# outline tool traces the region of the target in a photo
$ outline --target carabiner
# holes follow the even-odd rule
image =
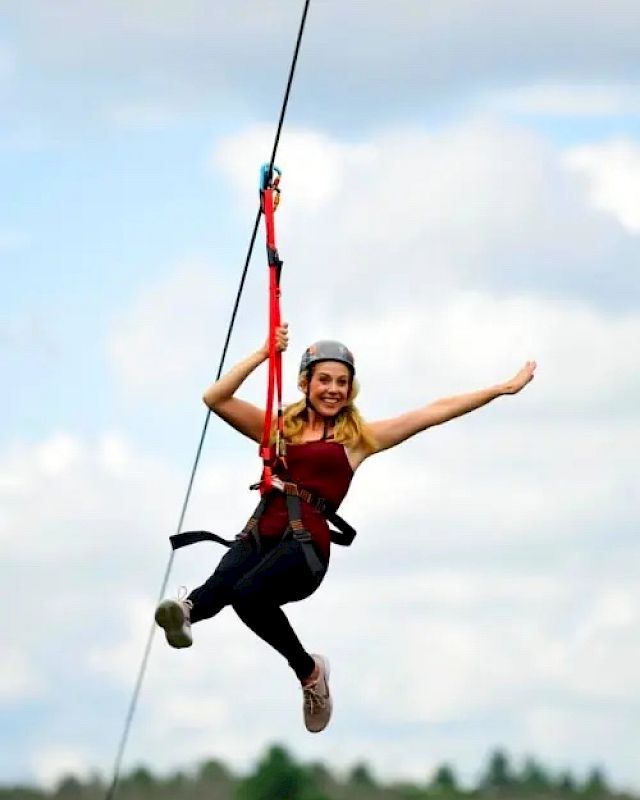
[[[279,204],[280,198],[280,190],[279,185],[282,174],[282,172],[275,164],[270,171],[270,165],[266,163],[262,165],[260,172],[260,183],[259,188],[261,199],[264,192],[268,189],[272,189],[273,193],[273,209],[276,210]]]

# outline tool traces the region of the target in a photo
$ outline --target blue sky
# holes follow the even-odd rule
[[[470,780],[496,744],[580,773],[600,761],[618,786],[640,787],[637,741],[640,608],[637,479],[640,304],[640,112],[637,52],[640,18],[635,2],[540,2],[528,9],[501,2],[312,2],[279,160],[285,172],[277,235],[285,262],[283,306],[293,332],[286,393],[294,397],[296,360],[309,341],[329,335],[346,340],[358,358],[364,415],[373,419],[507,378],[529,357],[539,360],[538,375],[526,392],[421,437],[364,465],[344,508],[362,534],[351,552],[334,554],[330,578],[317,595],[289,612],[303,640],[332,659],[337,716],[324,737],[303,737],[297,689],[287,670],[228,613],[197,629],[194,651],[175,654],[157,641],[124,767],[143,762],[160,771],[216,755],[245,770],[268,742],[283,741],[300,755],[343,767],[365,758],[383,776],[420,778],[448,759]],[[268,157],[301,6],[298,2],[181,3],[104,0],[58,4],[27,0],[0,14],[0,364],[5,380],[0,406],[0,522],[7,598],[20,598],[20,625],[7,617],[0,625],[9,650],[0,671],[0,780],[50,784],[66,771],[110,768],[204,415],[200,393],[214,374],[254,218],[259,165]],[[186,524],[233,533],[249,513],[258,463],[253,445],[213,423]],[[260,238],[229,357],[236,360],[261,343],[266,327],[266,272]],[[206,577],[220,554],[203,547],[177,557],[171,583],[193,585]],[[246,396],[262,403],[264,374],[248,381]]]

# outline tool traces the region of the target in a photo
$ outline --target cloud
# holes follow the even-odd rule
[[[181,392],[181,384],[186,377],[193,378],[196,371],[203,376],[200,385],[193,386],[193,398],[197,397],[196,390],[203,391],[205,378],[214,366],[216,344],[224,342],[224,331],[231,314],[232,296],[227,277],[220,268],[203,263],[190,261],[176,265],[153,285],[146,287],[136,300],[113,321],[106,344],[107,352],[121,386],[130,394],[148,397],[153,393],[161,402]]]
[[[36,697],[43,691],[43,678],[36,666],[26,654],[18,649],[10,645],[4,649],[2,662],[0,666],[0,705],[7,706]]]
[[[284,316],[292,322],[292,357],[329,331],[358,351],[361,374],[375,377],[377,366],[383,366],[388,397],[407,402],[421,397],[423,374],[436,393],[509,378],[526,358],[537,358],[541,365],[533,404],[552,404],[554,416],[572,414],[577,403],[584,413],[597,414],[615,405],[622,414],[632,408],[639,391],[628,343],[638,336],[637,302],[633,289],[640,277],[633,264],[633,239],[603,212],[592,210],[585,188],[574,176],[576,152],[558,152],[523,130],[477,120],[435,136],[416,129],[396,129],[362,142],[344,143],[313,131],[290,129],[282,140],[283,200],[276,219],[280,251],[285,261],[282,304]],[[156,283],[146,285],[113,322],[107,346],[116,377],[129,396],[146,400],[152,392],[156,403],[199,398],[224,337],[235,292],[235,279],[218,265],[185,261],[174,263]],[[212,151],[208,165],[234,189],[241,214],[254,213],[257,201],[255,165],[263,158],[267,129],[259,125],[225,139]],[[227,364],[258,347],[266,332],[266,281],[260,231],[250,278],[246,286]],[[251,400],[263,403],[261,371],[247,383]],[[288,369],[286,398],[296,393],[294,370]],[[393,410],[380,403],[374,413]],[[626,197],[624,188],[617,197],[621,204]]]
[[[91,770],[91,757],[84,748],[59,744],[45,747],[32,755],[32,762],[37,783],[51,790],[63,776],[72,775],[78,779],[87,778]]]
[[[377,313],[385,307],[430,306],[453,291],[475,289],[510,294],[529,292],[556,294],[614,308],[632,304],[639,273],[633,267],[634,242],[604,214],[594,210],[563,154],[526,130],[485,119],[472,119],[435,134],[419,128],[390,129],[362,142],[341,145],[329,137],[289,128],[280,148],[280,165],[284,167],[283,199],[279,217],[281,251],[285,257],[284,290],[295,293],[294,300],[308,307],[311,322],[353,313],[354,299],[367,286],[367,308]],[[247,165],[261,163],[266,134],[263,128],[251,128],[220,143],[212,159],[235,187],[242,211],[255,206],[255,176],[248,176]],[[309,276],[322,276],[330,266],[333,280],[313,280],[313,305],[306,298]],[[296,186],[296,175],[305,175],[306,186]],[[323,176],[314,194],[315,175]],[[289,187],[288,171],[295,177]]]
[[[547,82],[608,85],[627,82],[634,71],[639,25],[634,0],[615,0],[608,4],[571,0],[562,5],[562,14],[550,0],[520,7],[516,15],[504,0],[491,0],[480,7],[439,4],[428,6],[415,0],[391,9],[380,0],[348,5],[331,0],[311,8],[293,98],[292,112],[315,124],[355,128],[378,121],[391,113],[404,120],[447,109],[489,87],[504,88]],[[95,2],[90,13],[79,1],[59,9],[28,0],[7,11],[30,75],[36,71],[46,79],[40,82],[39,101],[29,112],[41,117],[90,121],[96,110],[134,102],[163,103],[193,113],[211,107],[211,97],[249,116],[276,113],[303,5],[241,0],[233,11],[197,0],[182,4],[179,10],[164,0],[149,10],[145,3]],[[70,104],[66,88],[68,75],[74,75],[74,94],[83,96],[83,103]],[[266,41],[270,58],[263,58]]]
[[[482,99],[497,111],[530,116],[573,117],[589,117],[636,116],[640,114],[640,103],[638,99],[638,87],[633,84],[569,84],[554,82],[526,85],[504,91],[490,92]]]
[[[528,411],[542,411],[553,419],[589,415],[596,418],[608,418],[613,407],[621,417],[633,417],[640,393],[640,386],[628,344],[640,334],[640,315],[637,311],[616,315],[571,301],[567,303],[535,293],[498,296],[485,292],[462,291],[444,296],[440,302],[416,307],[407,302],[398,308],[393,306],[373,319],[363,310],[353,316],[345,330],[346,337],[358,356],[358,367],[363,380],[363,397],[367,396],[385,413],[391,413],[393,406],[420,401],[427,386],[430,395],[445,395],[485,384],[504,382],[529,358],[536,358],[540,364],[531,390],[513,403],[525,403]],[[385,391],[372,394],[367,388],[379,382],[382,373]]]
[[[345,190],[349,170],[359,169],[364,170],[375,169],[379,150],[373,143],[352,144],[339,141],[312,130],[294,129],[284,132],[286,166],[284,182],[287,202],[293,200],[294,208],[312,214],[324,211],[335,204]],[[257,180],[256,163],[268,162],[270,154],[265,148],[273,135],[273,126],[263,124],[254,126],[217,142],[210,155],[209,166],[214,175],[223,174],[226,180],[237,191],[242,207],[247,211],[255,209]]]
[[[565,155],[568,167],[584,177],[587,182],[590,200],[594,208],[611,214],[625,229],[634,234],[640,233],[640,161],[640,144],[627,139],[614,139],[606,142],[574,148]]]
[[[551,740],[579,766],[595,745],[614,773],[637,781],[635,754],[601,744],[598,724],[631,733],[623,708],[640,690],[639,600],[632,569],[638,548],[628,524],[639,512],[627,477],[639,445],[635,422],[610,421],[599,432],[577,406],[574,418],[553,419],[551,395],[532,421],[526,403],[546,391],[543,382],[473,418],[432,431],[362,467],[343,511],[361,532],[351,551],[335,551],[327,583],[310,600],[286,609],[307,645],[328,654],[333,662],[336,714],[331,737],[319,746],[300,739],[300,698],[295,681],[278,656],[247,632],[228,608],[215,620],[195,626],[196,645],[189,652],[172,651],[157,637],[126,763],[190,764],[214,751],[241,770],[273,739],[274,730],[303,757],[324,758],[348,767],[357,753],[375,762],[380,775],[421,777],[430,764],[447,757],[470,767],[491,744],[509,737],[512,747],[556,758],[541,732],[553,729]],[[40,603],[24,602],[21,629],[4,632],[27,664],[38,662],[46,673],[45,702],[58,710],[57,737],[65,746],[52,752],[38,736],[32,738],[34,773],[49,781],[69,768],[109,767],[120,721],[117,713],[129,695],[149,630],[157,586],[166,558],[167,519],[173,521],[183,483],[175,468],[115,431],[90,442],[61,431],[32,446],[15,445],[1,456],[2,474],[16,478],[3,483],[4,532],[30,531],[7,549],[10,594],[16,594],[27,570],[48,602],[44,616]],[[255,465],[254,454],[239,449],[203,464],[186,527],[211,527],[229,535],[245,520],[254,499],[245,489]],[[72,663],[77,694],[113,709],[97,731],[77,738],[83,707],[61,714],[69,699],[54,688]],[[169,585],[203,581],[222,551],[202,544],[177,554]],[[269,694],[247,691],[247,675],[270,674]],[[53,620],[64,619],[67,645],[62,655]],[[252,714],[252,748],[243,741],[247,715]],[[416,340],[405,353],[408,362],[421,356]],[[399,399],[420,386],[400,387]],[[593,336],[606,335],[605,317]]]
[[[505,380],[531,356],[540,362],[535,381],[517,398],[503,398],[474,416],[431,431],[364,465],[342,510],[361,532],[352,551],[334,551],[331,572],[316,597],[286,610],[305,641],[333,660],[336,720],[321,755],[346,767],[356,753],[374,760],[381,774],[423,776],[426,768],[445,758],[476,764],[493,742],[509,740],[520,752],[534,752],[560,766],[558,753],[570,753],[574,769],[588,766],[597,753],[624,780],[637,781],[636,756],[618,742],[633,738],[627,707],[638,690],[637,592],[630,566],[639,556],[633,523],[639,512],[630,475],[639,445],[636,420],[640,389],[630,344],[640,332],[637,303],[606,271],[617,253],[630,260],[634,240],[602,212],[590,209],[588,196],[562,153],[520,129],[475,119],[441,134],[395,128],[363,141],[342,142],[317,132],[289,129],[282,141],[283,201],[277,217],[279,245],[285,259],[284,308],[292,322],[294,355],[287,363],[287,397],[292,396],[296,350],[330,330],[355,350],[362,384],[361,407],[369,419],[391,415],[433,399]],[[297,689],[285,667],[225,611],[218,619],[195,628],[196,646],[186,654],[156,649],[135,757],[153,760],[169,746],[162,720],[186,732],[175,758],[188,762],[214,748],[239,769],[248,765],[240,725],[252,713],[255,749],[266,746],[276,729],[304,755],[318,757],[317,746],[301,741]],[[198,365],[182,354],[213,331],[205,310],[230,290],[225,273],[211,266],[217,291],[180,262],[155,286],[147,286],[117,322],[119,376],[140,396],[175,379],[189,384]],[[223,458],[208,470],[192,516],[232,531],[249,504],[242,492],[254,462],[254,452],[230,441]],[[113,687],[125,685],[146,629],[143,598],[126,592],[109,611],[122,625],[108,640],[96,642],[86,669],[100,672]],[[241,214],[256,209],[255,165],[264,159],[265,128],[236,133],[213,150],[207,166],[233,188]],[[237,352],[246,352],[264,329],[264,271],[257,272],[238,329]],[[260,670],[273,676],[262,714],[255,714],[255,696],[241,689],[245,675]],[[179,553],[176,580],[191,586],[202,579],[202,552]],[[263,376],[257,375],[242,395],[261,403]],[[594,289],[605,272],[611,281],[608,295]],[[598,727],[617,733],[603,746]],[[318,175],[318,184],[298,181],[301,175]]]

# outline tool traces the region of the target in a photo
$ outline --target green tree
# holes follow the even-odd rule
[[[590,795],[603,795],[611,793],[603,772],[600,768],[594,767],[588,775],[583,788],[583,793]]]
[[[492,752],[489,757],[489,761],[485,773],[480,782],[480,788],[486,791],[499,791],[513,786],[515,781],[509,759],[506,753],[499,749]]]
[[[441,794],[454,793],[458,793],[458,780],[452,767],[447,764],[443,764],[436,769],[429,784],[429,791]]]
[[[55,795],[58,800],[79,800],[83,794],[83,787],[80,781],[73,775],[66,775],[58,782]]]
[[[259,763],[255,772],[239,783],[236,796],[238,800],[326,800],[314,782],[312,771],[297,765],[284,747],[273,745]]]
[[[126,787],[136,794],[143,795],[150,795],[156,784],[156,780],[152,774],[147,768],[140,766],[133,770],[122,782],[123,787]]]
[[[197,771],[194,786],[194,794],[190,800],[231,800],[235,791],[235,778],[229,769],[220,760],[209,760],[200,764]]]
[[[367,788],[372,788],[376,786],[376,782],[368,765],[362,762],[355,765],[350,771],[348,777],[348,783],[354,787]]]
[[[558,779],[557,784],[557,788],[561,791],[565,793],[575,793],[577,789],[577,784],[575,779],[571,773],[566,771],[561,773]]]
[[[28,787],[18,786],[11,786],[7,787],[0,787],[0,800],[44,800],[48,795],[39,790]]]
[[[215,783],[223,781],[229,781],[232,777],[230,771],[221,761],[212,759],[202,763],[198,769],[197,778],[199,782],[205,783],[210,782]]]
[[[537,793],[548,791],[552,785],[551,777],[545,768],[533,758],[530,757],[525,760],[523,768],[519,776],[519,782],[521,787],[524,791]]]

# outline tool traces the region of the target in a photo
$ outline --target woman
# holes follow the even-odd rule
[[[304,722],[310,732],[319,732],[327,726],[333,708],[328,686],[329,664],[325,657],[308,653],[301,644],[280,606],[306,598],[316,590],[327,570],[330,547],[330,532],[325,517],[309,498],[298,503],[302,527],[310,533],[311,542],[302,543],[289,525],[288,497],[276,488],[267,495],[264,511],[253,528],[249,525],[222,559],[213,575],[187,597],[161,602],[155,617],[173,648],[192,645],[191,624],[216,614],[230,604],[245,624],[286,658],[302,685]],[[285,410],[286,463],[275,468],[276,484],[283,488],[277,478],[291,482],[314,498],[322,498],[330,508],[337,509],[347,492],[354,472],[367,457],[402,443],[415,434],[479,408],[502,395],[515,394],[531,381],[537,364],[529,360],[512,380],[489,388],[436,401],[424,407],[387,420],[365,424],[353,403],[357,394],[354,359],[350,351],[339,342],[321,341],[305,350],[300,367],[298,385],[305,397]],[[262,436],[265,412],[234,395],[248,376],[269,357],[267,343],[204,391],[205,405],[241,433],[258,442]],[[288,346],[288,329],[285,323],[276,333],[277,349],[282,353]],[[317,569],[310,569],[309,547]]]

